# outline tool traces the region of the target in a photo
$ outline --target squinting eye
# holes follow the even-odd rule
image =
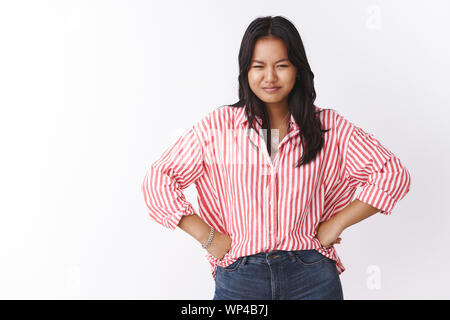
[[[289,67],[289,65],[280,65],[277,67]],[[253,66],[253,68],[263,68],[263,66]]]

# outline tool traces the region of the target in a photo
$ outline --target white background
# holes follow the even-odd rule
[[[214,286],[205,252],[195,240],[181,230],[171,231],[152,221],[147,214],[141,187],[146,170],[179,133],[217,107],[237,101],[238,51],[243,34],[252,20],[263,15],[283,15],[295,24],[301,34],[315,79],[318,106],[332,108],[377,138],[400,158],[412,175],[411,192],[395,207],[391,216],[375,215],[345,230],[337,250],[347,270],[340,275],[346,299],[450,299],[448,270],[450,265],[448,252],[450,216],[446,204],[449,193],[449,57],[450,3],[446,1],[226,1],[0,1],[0,299],[212,299]],[[196,190],[193,184],[184,192],[197,210]]]

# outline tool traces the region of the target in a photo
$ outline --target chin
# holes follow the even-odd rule
[[[260,98],[263,102],[268,103],[278,103],[282,101],[283,101],[284,98],[274,97],[262,97],[264,98]]]

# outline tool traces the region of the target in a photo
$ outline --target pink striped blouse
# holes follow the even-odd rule
[[[315,249],[322,254],[336,261],[337,270],[340,275],[345,269],[334,247],[324,250],[315,235],[319,223],[329,219],[352,202],[357,186],[362,188],[356,198],[380,210],[381,214],[390,215],[397,201],[403,198],[410,189],[410,174],[397,157],[385,147],[371,134],[367,133],[332,109],[314,107],[320,112],[319,117],[325,129],[331,128],[324,136],[324,146],[313,161],[306,165],[295,168],[296,161],[302,156],[300,129],[291,114],[289,131],[279,144],[277,153],[272,161],[267,150],[259,117],[255,123],[260,135],[253,130],[249,130],[244,108],[223,106],[209,112],[206,116],[184,132],[148,169],[142,185],[142,189],[150,218],[165,227],[175,230],[182,216],[197,214],[210,226],[232,238],[231,250],[220,260],[207,253],[206,257],[211,267],[212,277],[216,278],[216,265],[226,267],[242,256],[274,250],[296,250]],[[198,193],[198,213],[186,199],[182,191],[194,182]]]

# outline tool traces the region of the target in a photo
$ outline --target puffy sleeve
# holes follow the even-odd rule
[[[403,199],[410,189],[411,181],[410,173],[397,156],[380,143],[374,135],[365,131],[337,113],[336,127],[341,155],[342,170],[345,178],[351,187],[362,187],[361,191],[355,198],[359,200],[379,209],[381,214],[389,215],[399,200]]]
[[[187,130],[177,139],[175,143],[168,147],[156,161],[151,164],[145,175],[142,185],[142,190],[147,208],[151,219],[172,230],[175,230],[182,216],[196,214],[191,203],[187,201],[182,191],[202,176],[203,172],[203,153],[200,141],[195,131],[194,126]]]

